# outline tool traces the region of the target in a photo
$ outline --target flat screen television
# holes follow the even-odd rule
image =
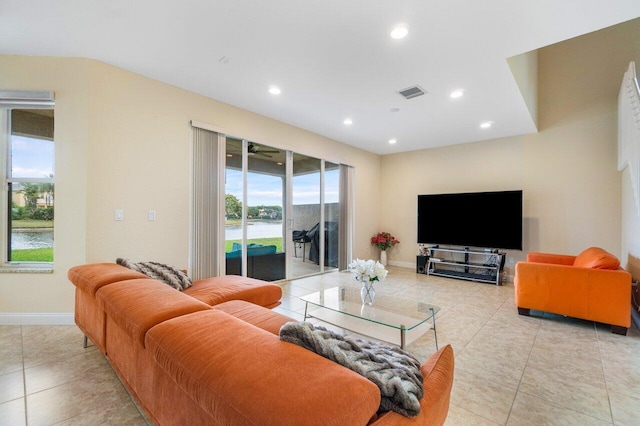
[[[438,194],[418,195],[418,243],[497,249],[507,249],[522,250],[522,190],[505,191]]]

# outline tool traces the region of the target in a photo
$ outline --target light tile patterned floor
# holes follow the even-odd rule
[[[550,315],[531,317],[519,316],[514,305],[512,283],[500,286],[418,275],[411,269],[390,267],[388,280],[376,287],[378,298],[386,294],[419,300],[442,307],[437,316],[438,341],[440,345],[451,343],[456,354],[456,370],[450,410],[446,425],[640,425],[640,332],[633,326],[627,336],[613,335],[605,325]],[[145,425],[149,423],[140,413],[104,358],[94,346],[83,349],[81,332],[74,326],[0,326],[0,425]],[[355,285],[350,273],[333,273],[283,283],[283,304],[275,310],[301,320],[305,304],[297,298],[301,295],[337,285]],[[429,333],[409,345],[407,349],[423,361],[435,351],[433,334]]]

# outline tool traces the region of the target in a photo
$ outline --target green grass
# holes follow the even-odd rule
[[[53,262],[53,247],[48,247],[46,248],[26,249],[12,250],[11,255],[11,262],[20,262],[18,261],[27,262]]]
[[[272,237],[268,238],[248,239],[248,244],[255,243],[253,244],[270,245],[276,245],[276,251],[279,252],[283,251],[283,239],[280,237]],[[225,242],[225,252],[230,252],[233,242],[240,243],[240,240],[230,240]]]
[[[53,228],[53,221],[38,220],[28,219],[24,219],[22,220],[12,220],[11,223],[13,229],[22,228]]]

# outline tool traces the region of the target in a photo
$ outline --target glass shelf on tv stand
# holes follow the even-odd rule
[[[441,308],[414,300],[410,300],[378,294],[372,306],[362,304],[359,288],[341,286],[326,289],[300,297],[305,303],[304,321],[308,318],[315,318],[338,327],[398,345],[403,349],[428,331],[433,329],[436,349],[438,349],[435,315]]]
[[[439,276],[501,285],[503,259],[506,254],[495,250],[472,250],[464,248],[442,248],[436,247],[429,247],[429,257],[427,267],[427,275]],[[436,254],[440,252],[452,255],[464,255],[464,260],[447,259]],[[487,259],[495,259],[495,262],[488,262]]]

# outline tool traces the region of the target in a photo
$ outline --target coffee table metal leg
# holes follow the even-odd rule
[[[433,326],[435,343],[436,351],[439,350],[438,346],[437,335],[435,317],[435,312],[433,308],[430,308],[430,310],[432,314],[432,322]]]
[[[400,344],[401,349],[405,349],[406,337],[406,329],[404,325],[402,325],[400,326],[401,338],[401,346]]]
[[[307,317],[308,302],[305,302],[305,306],[304,317],[303,321],[307,321],[306,320],[308,316]]]

